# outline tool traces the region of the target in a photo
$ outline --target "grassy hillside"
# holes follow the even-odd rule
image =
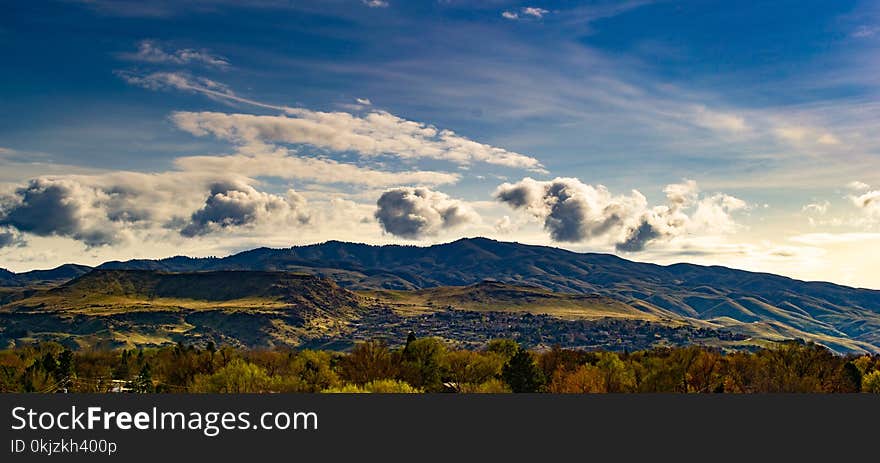
[[[199,342],[204,339],[243,346],[298,345],[306,339],[318,336],[334,336],[346,331],[349,323],[363,309],[360,297],[339,287],[331,281],[312,276],[277,272],[238,272],[232,271],[189,273],[184,274],[135,270],[96,270],[58,287],[40,291],[0,306],[1,336],[8,341],[57,340],[79,347],[107,344],[115,346],[160,345],[180,341]]]
[[[518,286],[492,281],[484,281],[473,285],[457,287],[441,287],[410,291],[392,290],[382,290],[364,291],[360,293],[392,306],[402,313],[430,312],[446,307],[462,310],[481,312],[491,311],[512,312],[525,312],[535,314],[545,314],[567,319],[596,319],[608,317],[658,321],[661,318],[654,314],[640,310],[613,299],[596,295],[557,293],[538,287],[530,286]]]
[[[756,273],[726,268],[680,264],[665,266],[634,262],[611,255],[572,252],[556,248],[473,238],[427,247],[405,246],[374,246],[333,241],[321,244],[280,249],[261,248],[222,258],[176,258],[105,263],[100,269],[147,270],[158,274],[173,272],[213,272],[217,282],[205,285],[203,292],[182,294],[173,285],[192,286],[187,282],[141,282],[145,287],[129,288],[118,285],[109,273],[84,297],[63,296],[64,304],[77,300],[69,309],[111,310],[115,307],[139,307],[182,306],[196,310],[229,304],[247,307],[292,302],[273,292],[255,293],[248,280],[225,282],[222,271],[290,272],[330,279],[348,290],[365,291],[379,303],[392,305],[399,314],[429,312],[439,307],[451,306],[461,310],[522,312],[572,318],[616,317],[649,320],[672,320],[706,328],[731,330],[760,340],[800,338],[815,341],[841,352],[880,352],[880,291],[853,288],[822,282],[805,282],[770,274]],[[49,299],[22,298],[24,293],[0,293],[0,302],[25,307],[29,304],[46,308],[59,307],[56,293],[42,294]],[[325,310],[336,302],[299,291],[304,308],[313,300]],[[502,286],[479,285],[489,279]],[[4,277],[20,280],[22,273]],[[99,297],[100,291],[111,291]]]

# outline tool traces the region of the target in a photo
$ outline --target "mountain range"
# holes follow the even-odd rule
[[[20,273],[0,271],[0,285],[7,287],[3,309],[35,294],[24,289],[65,284],[101,271],[135,270],[166,274],[190,274],[196,272],[284,272],[313,276],[383,304],[408,299],[415,306],[447,306],[470,310],[485,306],[497,311],[522,306],[534,313],[544,313],[540,307],[574,307],[587,300],[578,297],[600,298],[613,316],[677,323],[740,334],[750,339],[771,341],[802,339],[819,343],[839,352],[880,352],[880,291],[848,287],[824,282],[806,282],[771,274],[751,272],[722,267],[679,264],[666,266],[635,262],[608,254],[578,253],[552,247],[527,245],[480,238],[472,238],[426,247],[392,245],[379,246],[331,241],[320,244],[279,249],[259,248],[220,258],[171,257],[166,259],[105,262],[94,270],[84,266],[67,265],[51,270]],[[486,281],[510,286],[487,292]],[[461,287],[475,288],[462,293]],[[436,288],[451,288],[437,292]]]

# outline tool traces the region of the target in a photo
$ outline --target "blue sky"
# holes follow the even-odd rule
[[[337,239],[366,242],[427,244],[475,235],[618,254],[635,260],[716,264],[880,288],[880,274],[870,263],[880,257],[880,145],[873,133],[880,117],[877,100],[880,9],[875,2],[571,1],[256,1],[243,7],[229,1],[149,2],[11,2],[0,22],[0,267],[22,270],[75,261],[90,264],[120,258],[223,254],[259,245],[283,246]],[[36,219],[50,211],[58,217],[47,224]]]

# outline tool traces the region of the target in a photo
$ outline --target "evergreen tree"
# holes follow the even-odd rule
[[[502,370],[502,378],[511,388],[514,393],[531,393],[539,391],[545,380],[541,371],[528,351],[520,347],[513,356],[504,366]]]
[[[55,372],[56,379],[61,382],[61,386],[66,390],[70,385],[71,380],[74,376],[73,352],[69,349],[65,349],[58,357],[58,366]]]
[[[141,369],[138,375],[135,380],[133,388],[135,392],[140,393],[149,393],[153,392],[153,386],[151,372],[149,364],[145,363]]]

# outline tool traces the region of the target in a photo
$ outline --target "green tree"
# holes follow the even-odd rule
[[[395,377],[396,369],[390,351],[384,343],[379,341],[369,341],[362,343],[358,343],[354,348],[341,362],[341,368],[342,376],[348,381],[358,384],[364,384],[371,381]]]
[[[634,390],[636,383],[635,375],[625,362],[622,361],[616,353],[610,352],[599,353],[599,360],[596,365],[604,377],[605,392],[628,392]]]
[[[150,393],[154,392],[154,387],[150,368],[149,364],[145,363],[142,367],[139,373],[134,382],[133,388],[134,392],[141,393]]]
[[[520,348],[516,342],[510,339],[493,339],[488,342],[486,349],[488,352],[492,352],[501,355],[506,363],[517,353]]]
[[[420,338],[409,343],[403,353],[403,361],[401,367],[401,375],[406,382],[416,387],[435,392],[441,390],[441,369],[442,359],[445,353],[445,348],[439,339],[433,338]]]
[[[880,393],[880,370],[876,370],[862,377],[862,391],[870,393]]]
[[[325,393],[389,393],[398,394],[405,393],[409,394],[423,392],[405,382],[392,379],[385,379],[370,382],[363,385],[347,384],[325,389],[320,392]]]
[[[447,353],[444,357],[443,362],[444,378],[459,384],[480,384],[499,376],[505,360],[501,355],[493,352],[478,352],[463,350],[460,350]]]
[[[209,375],[195,375],[191,390],[195,392],[218,393],[250,393],[269,392],[271,380],[263,368],[240,359],[234,359],[225,366],[214,373]]]
[[[56,379],[61,382],[61,386],[68,389],[75,374],[74,365],[74,358],[73,353],[70,349],[66,349],[58,356],[58,366],[55,373]]]
[[[502,370],[502,378],[510,387],[514,393],[531,393],[538,392],[543,385],[545,381],[544,377],[531,354],[526,350],[520,347],[516,352],[504,366]]]
[[[304,350],[296,355],[293,360],[291,367],[291,373],[303,381],[306,389],[302,392],[316,392],[339,385],[341,382],[337,374],[332,368],[333,356],[330,352],[310,350]]]

